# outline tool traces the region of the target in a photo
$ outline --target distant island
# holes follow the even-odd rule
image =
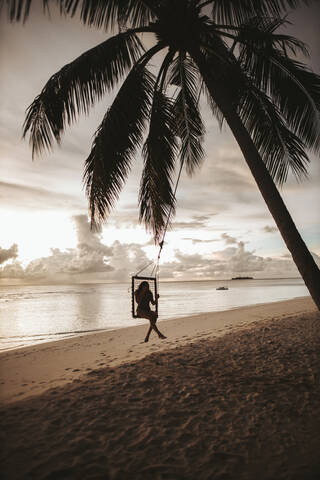
[[[239,277],[234,277],[230,280],[244,280],[253,279],[253,277],[245,276],[237,276]]]

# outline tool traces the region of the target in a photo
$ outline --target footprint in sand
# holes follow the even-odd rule
[[[81,370],[79,369],[73,369],[72,372],[79,372]]]

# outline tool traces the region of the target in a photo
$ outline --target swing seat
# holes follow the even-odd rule
[[[152,292],[154,300],[155,300],[155,312],[158,316],[158,308],[157,285],[157,281],[156,277],[152,277],[140,276],[136,275],[131,278],[131,287],[132,309],[132,317],[135,318],[141,318],[137,313],[137,304],[134,293],[139,286],[143,281],[147,281],[149,283],[150,291]]]

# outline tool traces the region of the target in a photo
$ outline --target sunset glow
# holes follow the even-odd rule
[[[157,257],[157,249],[153,244],[152,235],[139,225],[137,201],[142,161],[138,154],[127,184],[114,211],[99,233],[90,232],[87,214],[87,201],[82,183],[83,165],[90,149],[93,134],[113,96],[108,94],[94,109],[89,117],[82,118],[66,132],[61,147],[57,147],[52,154],[31,161],[31,150],[27,142],[20,139],[25,110],[51,75],[69,61],[103,40],[105,36],[103,32],[81,26],[76,19],[62,19],[54,12],[49,20],[40,9],[24,26],[10,24],[1,18],[0,59],[3,73],[0,80],[2,94],[0,131],[1,161],[1,186],[0,280],[3,284],[18,281],[27,283],[64,279],[74,282],[83,281],[127,281],[129,274],[146,261]],[[202,111],[207,131],[204,145],[206,157],[202,167],[190,178],[183,174],[177,194],[177,212],[167,236],[161,260],[164,278],[227,278],[238,272],[244,273],[251,272],[255,277],[296,276],[297,272],[290,258],[278,231],[231,135],[226,127],[221,131],[203,100]],[[298,185],[291,176],[281,191],[287,206],[315,259],[319,262],[320,248],[320,226],[318,209],[309,207],[320,204],[319,182],[320,170],[318,159],[310,153],[309,179]],[[311,8],[301,8],[292,17],[293,24],[286,33],[293,33],[310,45],[312,52],[312,68],[319,73],[318,21]],[[68,270],[65,257],[59,271],[58,251],[70,256],[69,261],[82,256],[83,240],[97,249],[93,258],[94,264],[82,272],[79,264],[72,275]],[[31,261],[47,265],[45,269],[28,268]],[[109,255],[101,254],[101,247],[109,248]],[[250,260],[247,268],[243,259]]]

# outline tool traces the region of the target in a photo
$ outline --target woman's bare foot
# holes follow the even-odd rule
[[[159,336],[160,339],[166,339],[167,337],[165,335],[161,334]]]

